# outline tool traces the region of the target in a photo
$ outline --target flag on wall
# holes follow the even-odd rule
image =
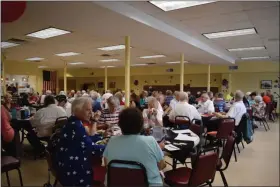
[[[55,71],[47,71],[43,70],[43,89],[44,91],[49,90],[53,91],[52,92],[56,90],[56,88],[57,84],[56,86],[57,72]]]

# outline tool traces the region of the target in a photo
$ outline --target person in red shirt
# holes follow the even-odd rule
[[[263,100],[265,103],[266,104],[270,103],[271,102],[271,98],[270,97],[265,94],[267,93],[261,93],[261,97],[262,95]]]

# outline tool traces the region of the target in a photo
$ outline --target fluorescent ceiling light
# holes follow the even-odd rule
[[[82,53],[70,52],[65,52],[67,53],[54,54],[57,56],[65,57],[70,56],[80,55]]]
[[[118,59],[107,59],[103,60],[100,60],[100,62],[115,62],[120,60]]]
[[[204,1],[151,1],[149,2],[161,9],[165,11],[169,11],[179,9],[190,7],[191,7],[204,4],[215,2],[216,1],[206,1],[202,0]]]
[[[62,35],[67,34],[72,32],[64,30],[63,30],[55,28],[49,28],[42,30],[32,33],[31,33],[26,36],[38,38],[45,39],[53,37]]]
[[[49,66],[38,66],[38,68],[47,68]]]
[[[107,51],[120,50],[125,49],[125,45],[116,45],[114,46],[110,46],[98,48],[100,50]]]
[[[231,52],[244,51],[251,51],[258,50],[262,50],[267,49],[263,46],[259,46],[261,47],[254,47],[242,48],[238,48],[226,49]]]
[[[151,56],[143,56],[139,58],[146,59],[154,58],[158,58],[167,57],[165,55],[155,55]]]
[[[31,57],[33,58],[28,58],[24,60],[31,61],[39,61],[44,60],[44,58],[38,57]]]
[[[262,56],[260,57],[244,57],[240,59],[245,60],[258,59],[268,59],[271,57],[269,56]]]
[[[227,37],[238,36],[245,35],[256,34],[256,32],[255,28],[250,28],[248,29],[243,29],[228,31],[219,32],[203,34],[206,38],[211,39]]]
[[[72,65],[77,65],[86,64],[83,62],[72,62],[68,64]]]
[[[134,64],[131,66],[145,66],[149,64],[147,64]]]
[[[106,68],[104,67],[110,68],[117,67],[115,66],[102,66],[99,68]]]
[[[165,62],[168,64],[179,64],[181,62],[179,61],[176,61],[172,62]],[[186,61],[183,62],[186,63]]]
[[[8,48],[16,46],[20,45],[19,44],[8,42],[1,42],[1,48]]]

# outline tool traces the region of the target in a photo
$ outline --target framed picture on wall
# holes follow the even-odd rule
[[[261,89],[272,89],[272,80],[262,80],[261,83]]]
[[[103,82],[98,82],[98,88],[103,88],[104,86]]]

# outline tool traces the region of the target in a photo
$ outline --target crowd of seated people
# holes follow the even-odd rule
[[[148,91],[143,90],[139,96],[135,92],[131,91],[129,107],[125,108],[125,95],[122,90],[118,90],[114,93],[108,90],[103,94],[93,90],[71,91],[68,93],[61,91],[58,95],[54,96],[51,91],[47,91],[39,97],[37,94],[25,94],[20,97],[21,106],[27,106],[32,107],[35,103],[39,104],[43,104],[43,108],[39,109],[30,120],[31,127],[25,129],[28,133],[27,138],[32,146],[44,153],[45,147],[41,145],[38,138],[51,136],[53,127],[57,118],[62,117],[68,117],[68,121],[62,130],[58,139],[53,140],[52,144],[54,153],[55,167],[61,184],[68,186],[81,186],[92,185],[92,177],[94,172],[91,166],[91,155],[104,156],[105,166],[112,160],[130,160],[143,163],[147,170],[148,180],[150,185],[162,185],[163,183],[159,171],[165,167],[163,156],[164,140],[158,141],[152,136],[143,136],[143,129],[171,127],[175,122],[176,116],[182,116],[187,117],[191,120],[202,120],[202,115],[215,115],[218,119],[231,117],[235,119],[235,125],[238,126],[243,115],[251,108],[255,117],[262,118],[265,114],[265,110],[266,104],[270,103],[274,98],[270,91],[259,95],[255,92],[249,92],[245,94],[238,89],[234,94],[229,94],[224,97],[224,93],[217,93],[201,91],[196,93],[195,95],[190,92],[183,92],[167,90],[165,94],[150,87]],[[11,125],[12,95],[6,94],[2,103],[1,112],[1,119],[2,137],[5,142],[11,142],[13,138],[14,130]],[[98,129],[103,129],[105,137],[112,136],[109,141],[104,145],[97,144],[101,137],[97,134]]]

